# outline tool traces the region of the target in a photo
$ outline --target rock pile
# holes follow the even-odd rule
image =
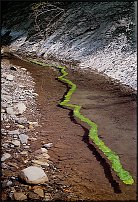
[[[24,67],[14,66],[10,64],[9,60],[5,60],[3,59],[1,63],[1,84],[2,88],[1,95],[1,131],[2,153],[1,157],[2,175],[1,182],[2,180],[2,200],[20,200],[18,201],[27,200],[40,200],[47,201],[60,198],[67,198],[66,185],[61,182],[63,176],[59,177],[61,178],[55,177],[59,175],[60,169],[59,171],[51,160],[50,161],[49,151],[53,146],[53,142],[45,142],[41,134],[41,128],[39,122],[41,115],[38,110],[36,102],[38,95],[34,90],[35,83],[32,78],[30,73]]]

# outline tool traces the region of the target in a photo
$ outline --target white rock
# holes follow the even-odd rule
[[[17,104],[16,103],[15,108],[19,109],[18,110],[18,113],[21,114],[26,110],[26,107],[24,103],[21,102]]]
[[[20,68],[25,71],[28,69],[24,68]]]
[[[15,113],[12,107],[7,107],[6,110],[7,113],[11,115],[14,115]]]
[[[47,153],[49,151],[45,148],[42,148],[40,149],[42,153]]]
[[[53,145],[53,143],[46,143],[48,144],[44,144],[44,147],[48,149],[52,147]]]
[[[7,184],[7,186],[11,186],[13,184],[12,181],[8,181]]]
[[[43,170],[42,168],[34,166],[31,166],[22,170],[21,171],[19,174],[19,177],[23,180],[30,184],[41,184],[48,181],[48,177],[47,176]]]
[[[5,111],[5,109],[1,109],[1,113],[4,113]]]
[[[17,135],[21,134],[20,133],[18,128],[17,130],[9,131],[8,132],[9,135],[14,135],[14,137],[19,137]]]
[[[11,99],[12,97],[8,95],[3,95],[2,93],[1,98],[2,102],[3,100],[7,101]]]
[[[20,141],[16,140],[14,140],[13,139],[12,144],[18,147],[20,147]]]
[[[8,153],[4,153],[2,156],[1,161],[5,161],[7,159],[11,157],[12,156]]]
[[[22,144],[27,144],[28,138],[29,138],[28,135],[22,134],[21,135],[20,133],[19,138]]]
[[[17,118],[17,116],[15,121],[20,124],[24,124],[28,123],[27,119],[25,118]]]
[[[32,163],[44,166],[49,166],[49,165],[46,161],[42,160],[32,160]]]
[[[12,77],[14,76],[10,74],[6,76],[6,78],[7,80],[12,81],[14,77]]]

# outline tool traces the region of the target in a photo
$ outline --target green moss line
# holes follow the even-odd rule
[[[81,106],[72,104],[68,104],[71,98],[71,96],[76,89],[76,85],[69,80],[65,78],[63,78],[69,74],[65,71],[66,67],[60,66],[56,67],[61,70],[62,75],[58,77],[59,80],[64,82],[70,85],[71,88],[65,96],[64,98],[65,98],[60,104],[61,106],[65,106],[71,108],[73,108],[73,112],[74,116],[78,118],[82,121],[86,123],[91,127],[89,131],[89,139],[93,141],[96,146],[104,153],[107,158],[111,163],[111,165],[112,169],[116,172],[117,176],[126,184],[131,185],[135,182],[134,181],[132,177],[129,173],[129,172],[125,170],[122,166],[118,155],[105,145],[103,141],[98,137],[98,128],[96,124],[89,119],[84,116],[80,113]],[[40,61],[39,64],[41,64]]]

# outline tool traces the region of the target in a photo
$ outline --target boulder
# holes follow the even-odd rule
[[[29,184],[41,184],[45,182],[48,182],[48,178],[46,174],[45,173],[42,168],[34,166],[31,166],[22,170],[21,171],[19,174],[19,177],[24,181]]]

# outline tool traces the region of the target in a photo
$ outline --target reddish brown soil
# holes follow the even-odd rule
[[[119,90],[119,86],[115,85],[110,81],[99,75],[88,71],[84,72],[76,70],[68,70],[69,73],[68,78],[77,84],[78,90],[72,95],[71,103],[76,103],[82,105],[82,113],[95,122],[96,122],[99,128],[99,135],[108,146],[119,155],[124,168],[131,173],[135,181],[135,183],[131,186],[123,184],[111,169],[111,165],[102,152],[93,144],[89,144],[88,139],[88,125],[79,121],[72,116],[72,111],[68,109],[62,108],[58,105],[67,90],[67,86],[57,80],[59,73],[57,69],[55,72],[53,68],[44,68],[34,64],[27,63],[18,59],[12,59],[11,63],[27,68],[31,73],[36,83],[36,91],[39,95],[38,102],[41,116],[39,122],[43,124],[38,136],[45,142],[53,142],[53,147],[49,152],[51,159],[61,171],[64,183],[70,184],[72,192],[80,199],[88,200],[136,200],[136,101],[132,94],[125,92],[127,91],[122,92]],[[35,149],[39,146],[40,142],[38,141]]]

